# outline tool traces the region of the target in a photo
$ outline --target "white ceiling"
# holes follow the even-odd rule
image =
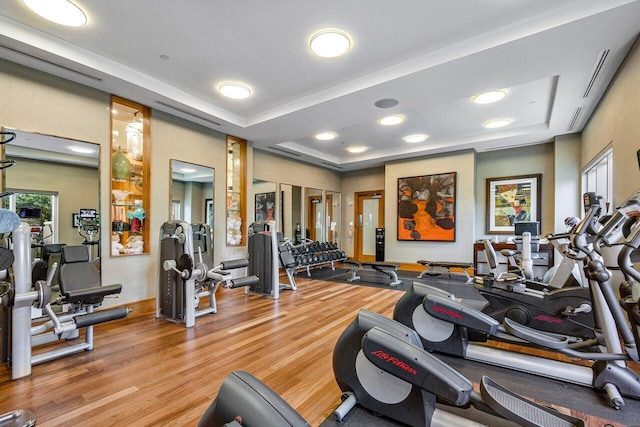
[[[49,72],[199,123],[221,132],[248,139],[257,148],[343,171],[379,165],[386,161],[471,148],[480,151],[547,142],[555,136],[581,131],[640,29],[640,1],[617,0],[457,0],[439,1],[409,0],[394,2],[380,0],[322,1],[286,0],[257,1],[79,0],[74,2],[88,14],[88,24],[80,28],[67,28],[46,21],[29,11],[20,0],[0,0],[0,57]],[[347,31],[354,39],[352,50],[342,58],[324,59],[313,56],[308,48],[309,37],[327,26]],[[240,80],[252,86],[254,96],[245,100],[228,100],[217,93],[216,86],[226,80]],[[472,103],[470,97],[490,89],[506,89],[509,96],[497,103],[483,106]],[[399,112],[408,118],[401,126],[381,127],[375,119]],[[489,130],[482,127],[483,121],[504,116],[513,120],[508,128]],[[317,142],[311,136],[321,131],[334,131],[340,136],[333,142]],[[425,133],[430,136],[424,143],[408,144],[400,138],[411,133]],[[400,104],[387,110],[373,105],[382,98],[396,98]],[[354,144],[370,147],[366,152],[354,156],[344,149]],[[600,67],[595,66],[604,50],[607,55]]]

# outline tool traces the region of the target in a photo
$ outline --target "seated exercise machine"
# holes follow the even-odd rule
[[[425,276],[435,276],[443,274],[448,274],[450,278],[452,274],[460,274],[466,276],[466,283],[472,283],[473,279],[469,274],[468,269],[473,269],[474,267],[473,263],[440,261],[418,260],[417,263],[424,266],[425,270],[420,273],[416,278],[421,279]],[[460,270],[462,271],[456,271],[452,269]]]
[[[100,306],[106,296],[119,294],[122,288],[120,284],[106,285],[102,286],[100,275],[95,266],[90,262],[86,246],[66,246],[62,248],[61,266],[54,264],[48,273],[47,282],[38,281],[32,290],[30,251],[30,226],[22,222],[12,233],[14,259],[13,266],[13,290],[2,300],[5,306],[11,307],[11,378],[16,379],[31,375],[31,366],[80,352],[92,350],[94,346],[94,325],[126,317],[130,311],[123,306],[100,310],[94,310]],[[32,355],[33,347],[58,341],[78,338],[81,330],[84,330],[85,337],[84,342],[63,346]],[[59,297],[52,298],[51,282],[58,268]],[[60,306],[57,314],[52,305]]]
[[[396,263],[380,262],[370,261],[372,262],[353,260],[342,261],[349,266],[349,272],[351,273],[351,277],[346,281],[351,282],[359,281],[361,278],[358,273],[364,269],[371,269],[379,272],[387,276],[391,280],[387,285],[394,287],[402,284],[402,280],[399,279],[396,272],[400,265]]]
[[[609,282],[610,275],[595,252],[589,248],[583,233],[578,229],[572,242],[573,249],[585,255],[584,268],[591,292],[594,317],[599,329],[595,341],[573,342],[570,336],[548,333],[522,325],[506,316],[502,323],[480,311],[456,301],[454,296],[437,289],[414,283],[412,293],[408,292],[398,302],[394,311],[394,318],[418,332],[425,348],[430,351],[440,352],[464,358],[572,383],[605,391],[613,408],[621,408],[624,404],[623,396],[640,399],[640,376],[626,365],[627,361],[640,362],[633,329],[629,324]],[[491,338],[529,345],[557,352],[576,359],[594,361],[589,367],[499,349],[472,343],[485,341]],[[639,191],[624,205],[640,205]],[[593,344],[599,344],[600,352],[579,351]]]
[[[404,325],[373,312],[362,309],[338,339],[333,355],[334,376],[343,394],[343,402],[333,413],[337,421],[341,421],[356,404],[373,412],[412,426],[479,426],[483,424],[446,412],[446,406],[465,408],[473,407],[488,414],[513,421],[522,426],[585,426],[583,421],[532,402],[504,388],[485,376],[480,383],[480,393],[474,392],[472,383],[451,367],[423,349],[417,333]]]
[[[220,284],[224,287],[231,288],[253,285],[258,279],[254,276],[233,279],[228,270],[247,267],[248,261],[244,259],[225,261],[214,267],[212,257],[211,234],[208,224],[191,224],[179,220],[165,222],[160,229],[160,266],[156,304],[156,317],[183,324],[188,328],[195,326],[196,318],[204,315],[218,313],[215,294]],[[208,307],[199,308],[201,298],[208,298]]]

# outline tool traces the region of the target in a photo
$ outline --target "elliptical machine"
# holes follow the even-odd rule
[[[626,361],[640,361],[635,338],[609,282],[610,275],[596,253],[588,247],[585,230],[588,223],[584,222],[576,231],[572,241],[573,249],[585,254],[584,267],[591,291],[595,320],[600,329],[597,340],[573,343],[569,336],[546,333],[520,324],[508,318],[504,319],[502,323],[482,312],[456,301],[454,296],[424,285],[413,284],[413,293],[408,293],[398,301],[394,311],[394,319],[418,331],[425,349],[440,352],[473,360],[606,391],[611,405],[617,409],[625,405],[622,396],[640,399],[640,376],[626,366]],[[590,368],[475,344],[471,341],[485,341],[491,338],[532,345],[545,349],[555,350],[572,358],[595,361]],[[640,206],[640,190],[627,200],[623,206]],[[599,345],[603,352],[591,352],[577,351],[594,344]],[[421,300],[417,295],[425,295]]]
[[[585,426],[583,421],[536,404],[502,387],[487,377],[483,377],[480,386],[480,393],[474,392],[472,383],[448,365],[424,350],[416,332],[393,320],[376,313],[362,309],[338,339],[333,355],[333,364],[336,380],[343,393],[343,402],[334,412],[335,420],[342,421],[349,411],[357,404],[374,412],[412,426],[479,426],[483,424],[456,415],[436,407],[436,401],[445,405],[463,408],[473,407],[488,414],[514,421],[523,426]]]
[[[597,325],[594,319],[591,292],[588,286],[570,286],[557,289],[547,287],[545,284],[528,280],[510,273],[505,277],[493,275],[487,276],[475,276],[474,285],[487,302],[482,311],[500,322],[506,318],[514,320],[520,324],[542,331],[570,336],[577,340],[587,340],[594,339]],[[574,238],[578,231],[583,235],[592,229],[592,223],[600,213],[600,205],[592,205],[579,225],[574,228],[573,232],[562,237]],[[490,241],[484,240],[484,252],[489,266],[494,270],[497,263],[497,257]],[[584,257],[584,253],[574,251],[575,255],[567,250],[565,257],[573,257],[580,262]],[[528,247],[530,240],[530,234],[525,232],[522,236],[523,247]]]

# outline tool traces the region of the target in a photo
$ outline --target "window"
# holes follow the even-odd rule
[[[31,236],[32,244],[35,250],[33,255],[36,258],[40,256],[40,249],[41,245],[46,244],[57,243],[58,239],[58,212],[57,193],[49,193],[45,192],[31,193],[15,191],[11,195],[3,199],[3,207],[11,210],[17,213],[21,219],[31,225]]]
[[[174,220],[180,220],[182,219],[181,208],[181,202],[178,200],[172,200],[172,204],[171,219]]]
[[[612,149],[610,147],[588,164],[583,171],[582,185],[583,193],[590,192],[595,192],[597,196],[602,196],[606,204],[607,214],[611,214],[614,208],[613,193],[613,172]]]

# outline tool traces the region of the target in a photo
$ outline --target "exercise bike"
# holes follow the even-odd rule
[[[587,243],[584,231],[578,228],[572,241],[573,249],[585,255],[584,264],[585,274],[589,283],[596,322],[600,330],[596,341],[573,342],[569,336],[548,333],[525,326],[507,317],[501,322],[482,312],[457,301],[454,296],[437,289],[414,284],[414,295],[425,295],[422,299],[402,297],[394,309],[394,318],[418,332],[425,348],[430,351],[440,352],[473,360],[606,391],[611,407],[620,408],[625,404],[622,396],[640,399],[640,376],[625,365],[627,361],[640,361],[633,329],[628,324],[621,307],[609,282],[610,275],[597,255]],[[472,343],[485,341],[489,339],[498,339],[553,350],[573,358],[594,361],[590,367],[576,365],[494,348]],[[640,206],[640,192],[636,192],[623,206]],[[601,352],[578,351],[594,344],[599,344]]]

